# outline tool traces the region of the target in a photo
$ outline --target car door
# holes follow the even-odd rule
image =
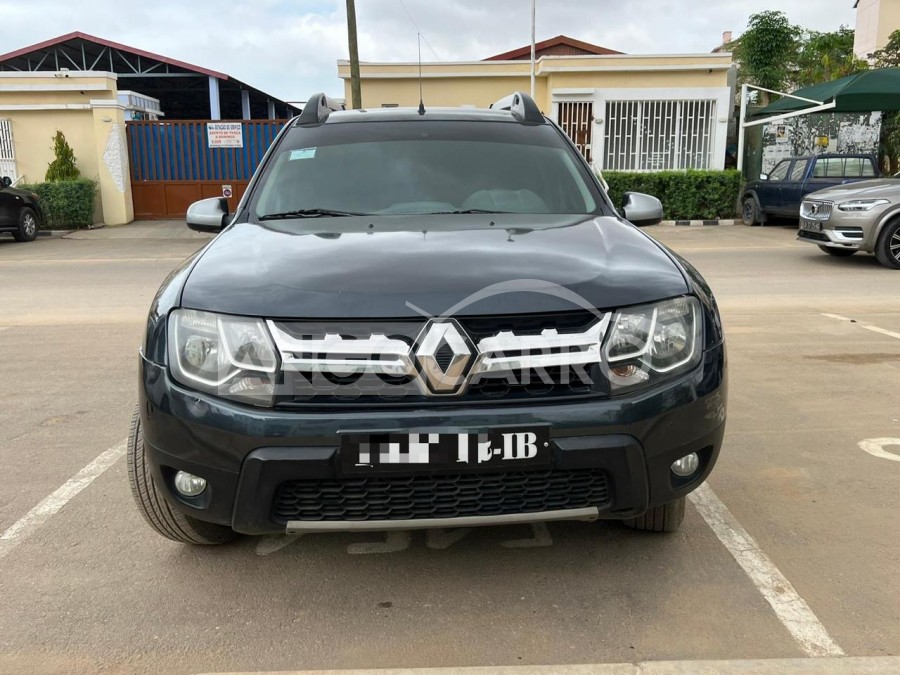
[[[799,210],[803,195],[804,182],[810,162],[810,158],[799,158],[795,160],[788,174],[780,185],[780,208],[782,215],[799,216]]]
[[[780,189],[780,183],[787,175],[793,161],[788,159],[777,164],[768,175],[767,179],[759,182],[755,189],[760,206],[763,211],[769,213],[780,213],[780,207],[781,198]]]
[[[18,201],[10,190],[0,182],[0,227],[8,227],[17,224]]]

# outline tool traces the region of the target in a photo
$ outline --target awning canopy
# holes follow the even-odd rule
[[[819,103],[836,103],[830,112],[860,112],[900,110],[900,68],[884,68],[865,71],[832,81],[808,87],[796,91],[791,95],[818,102],[814,103],[785,97],[754,113],[753,117],[758,118],[798,111],[814,107]]]

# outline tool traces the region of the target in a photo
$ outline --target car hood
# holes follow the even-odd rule
[[[210,311],[277,318],[396,318],[451,314],[466,315],[507,314],[570,310],[580,305],[603,308],[643,303],[688,292],[689,288],[681,270],[664,249],[632,225],[611,217],[503,215],[402,216],[370,218],[349,217],[234,224],[221,233],[198,258],[183,287],[181,306]]]
[[[807,198],[835,201],[845,201],[851,199],[874,199],[887,198],[895,200],[900,199],[900,179],[890,178],[883,178],[837,185],[809,194]]]

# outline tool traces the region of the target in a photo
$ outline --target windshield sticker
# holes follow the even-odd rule
[[[308,148],[293,150],[291,150],[289,160],[291,161],[301,159],[305,159],[314,158],[316,153],[316,147]]]

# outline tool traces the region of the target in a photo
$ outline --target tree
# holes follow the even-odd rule
[[[876,68],[896,67],[900,67],[900,30],[895,30],[890,36],[887,44],[881,49],[876,51],[872,56],[874,64]]]
[[[736,43],[735,56],[740,65],[741,76],[744,81],[765,88],[781,91],[789,84],[797,61],[802,33],[800,28],[790,23],[786,15],[779,11],[766,11],[751,15],[747,28]],[[766,92],[761,92],[761,104],[768,104],[770,97]]]
[[[898,157],[900,157],[900,113],[884,111],[883,116],[880,143],[880,158],[883,170],[887,173],[894,173],[898,171]],[[876,68],[900,67],[900,29],[891,33],[887,44],[881,49],[876,51],[872,56],[873,62]]]
[[[45,176],[45,181],[50,182],[70,180],[78,179],[80,173],[77,167],[74,152],[68,143],[64,135],[61,131],[57,131],[54,140],[54,151],[55,159],[48,165],[48,169]]]
[[[855,56],[853,48],[854,44],[854,30],[842,25],[837,31],[825,33],[811,31],[807,33],[802,41],[797,60],[798,68],[793,78],[795,87],[800,88],[841,78],[868,69],[868,64]]]

